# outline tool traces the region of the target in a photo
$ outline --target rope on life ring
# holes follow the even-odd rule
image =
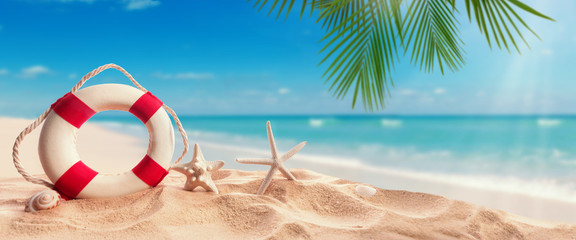
[[[34,122],[29,125],[19,134],[14,143],[12,156],[13,158],[13,162],[18,172],[29,182],[45,186],[54,190],[55,186],[52,182],[47,180],[33,176],[25,169],[19,157],[19,151],[20,145],[26,135],[27,135],[33,131],[44,122],[58,102],[58,101],[54,104],[38,117]],[[105,70],[111,68],[116,69],[120,71],[131,80],[132,83],[140,90],[145,93],[150,93],[142,86],[123,68],[115,64],[106,64],[95,69],[84,76],[82,78],[72,89],[67,95],[71,95],[76,92],[90,79]],[[174,164],[176,164],[180,162],[189,150],[189,144],[187,135],[176,113],[169,107],[165,104],[160,102],[162,106],[173,118],[178,127],[178,129],[182,137],[184,148],[181,154]],[[58,100],[60,101],[64,98],[64,97]]]

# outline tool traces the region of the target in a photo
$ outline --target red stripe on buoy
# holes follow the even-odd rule
[[[67,196],[57,189],[55,188],[52,190],[54,190],[60,194],[61,198],[65,201],[71,200],[74,199]]]
[[[78,161],[60,177],[54,185],[55,188],[63,195],[68,198],[72,199],[76,197],[91,181],[98,173],[86,165],[82,161]]]
[[[145,124],[157,111],[163,104],[163,102],[149,92],[144,93],[132,106],[128,111],[133,114],[141,120]]]
[[[62,97],[55,102],[51,107],[53,111],[69,123],[77,128],[79,128],[92,116],[97,113],[87,105],[81,100],[72,93],[67,93]]]
[[[140,161],[140,163],[132,169],[132,172],[139,178],[149,186],[154,187],[158,185],[169,172],[161,166],[155,161],[147,155]]]

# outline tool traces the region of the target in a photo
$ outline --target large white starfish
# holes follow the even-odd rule
[[[278,152],[276,146],[273,134],[270,123],[268,120],[267,125],[267,133],[270,146],[271,150],[272,158],[242,158],[236,159],[237,162],[247,164],[256,164],[267,165],[271,166],[270,170],[262,183],[259,188],[257,194],[260,195],[264,194],[272,179],[276,171],[279,170],[284,176],[290,180],[297,180],[283,164],[286,161],[294,155],[299,151],[305,146],[307,142],[305,141],[297,145],[290,150],[285,154],[281,156],[278,156]]]
[[[206,161],[204,157],[198,144],[194,144],[194,151],[192,159],[190,162],[177,164],[171,167],[171,169],[184,174],[188,178],[184,185],[185,190],[193,191],[198,185],[208,191],[212,191],[218,194],[219,192],[217,188],[212,179],[211,172],[216,171],[224,166],[224,161]]]

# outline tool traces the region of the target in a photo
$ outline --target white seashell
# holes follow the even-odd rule
[[[358,185],[355,189],[356,193],[362,196],[369,197],[374,196],[376,193],[377,192],[376,189],[371,187],[362,185]]]
[[[44,190],[39,192],[33,195],[28,201],[25,208],[25,212],[32,212],[40,210],[46,210],[51,209],[56,207],[60,204],[61,200],[60,194],[53,190],[49,189]]]

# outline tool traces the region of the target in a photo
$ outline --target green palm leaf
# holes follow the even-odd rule
[[[275,0],[270,2],[271,6],[269,10],[268,15],[272,14],[276,9],[277,11],[276,19],[278,19],[282,13],[282,12],[286,11],[286,18],[290,13],[296,0]],[[309,3],[307,0],[303,0],[301,6],[300,17],[304,16],[307,7],[310,9],[310,15],[312,15],[314,8],[308,6],[314,6],[316,1],[317,0],[311,0]],[[258,8],[259,11],[263,9],[269,2],[269,0],[256,0],[253,7]]]
[[[427,72],[431,72],[436,63],[439,67],[441,72],[444,73],[444,65],[448,66],[449,70],[456,71],[464,64],[462,45],[463,43],[459,36],[457,21],[449,2],[442,0],[428,0],[426,1],[413,1],[408,8],[405,20],[404,33],[405,53],[411,50],[411,61]]]
[[[388,86],[393,84],[390,73],[392,72],[397,56],[398,45],[397,41],[399,34],[395,19],[389,17],[394,9],[399,7],[399,1],[395,1],[393,5],[386,2],[370,1],[359,1],[326,1],[332,4],[325,7],[322,12],[344,9],[354,9],[354,12],[348,11],[345,19],[329,25],[330,29],[323,41],[327,43],[322,50],[326,55],[320,64],[328,60],[332,61],[324,75],[332,83],[330,88],[338,98],[343,98],[349,91],[353,92],[352,103],[354,107],[360,96],[364,108],[371,111],[384,107],[389,90]],[[331,15],[323,15],[327,17]]]
[[[475,20],[481,33],[485,35],[488,44],[492,47],[494,41],[500,49],[504,48],[510,52],[511,44],[520,54],[520,50],[516,41],[515,35],[521,38],[524,43],[529,47],[518,25],[518,23],[530,31],[534,35],[539,38],[537,34],[529,27],[516,11],[513,6],[532,14],[548,20],[554,21],[555,20],[541,13],[517,0],[465,0],[467,14],[470,21]]]
[[[344,98],[349,92],[353,93],[352,108],[360,97],[365,110],[383,109],[390,94],[390,88],[393,84],[391,73],[398,58],[399,49],[403,48],[402,54],[410,54],[411,62],[426,72],[432,72],[437,66],[443,74],[446,68],[455,72],[465,63],[463,45],[458,28],[456,0],[302,0],[301,4],[300,17],[309,9],[310,14],[317,12],[317,23],[321,23],[327,32],[322,41],[325,45],[321,51],[325,56],[320,63],[330,62],[324,74],[327,82],[331,82],[330,89],[337,98]],[[520,52],[517,42],[518,37],[528,46],[520,28],[524,27],[538,37],[519,15],[517,9],[548,20],[554,20],[517,0],[464,0],[467,15],[470,22],[475,20],[481,33],[485,35],[490,47],[494,41],[500,49],[504,48],[509,51],[513,47]],[[269,15],[276,11],[276,19],[284,12],[288,16],[296,0],[256,0],[254,6],[260,10],[270,4]]]

